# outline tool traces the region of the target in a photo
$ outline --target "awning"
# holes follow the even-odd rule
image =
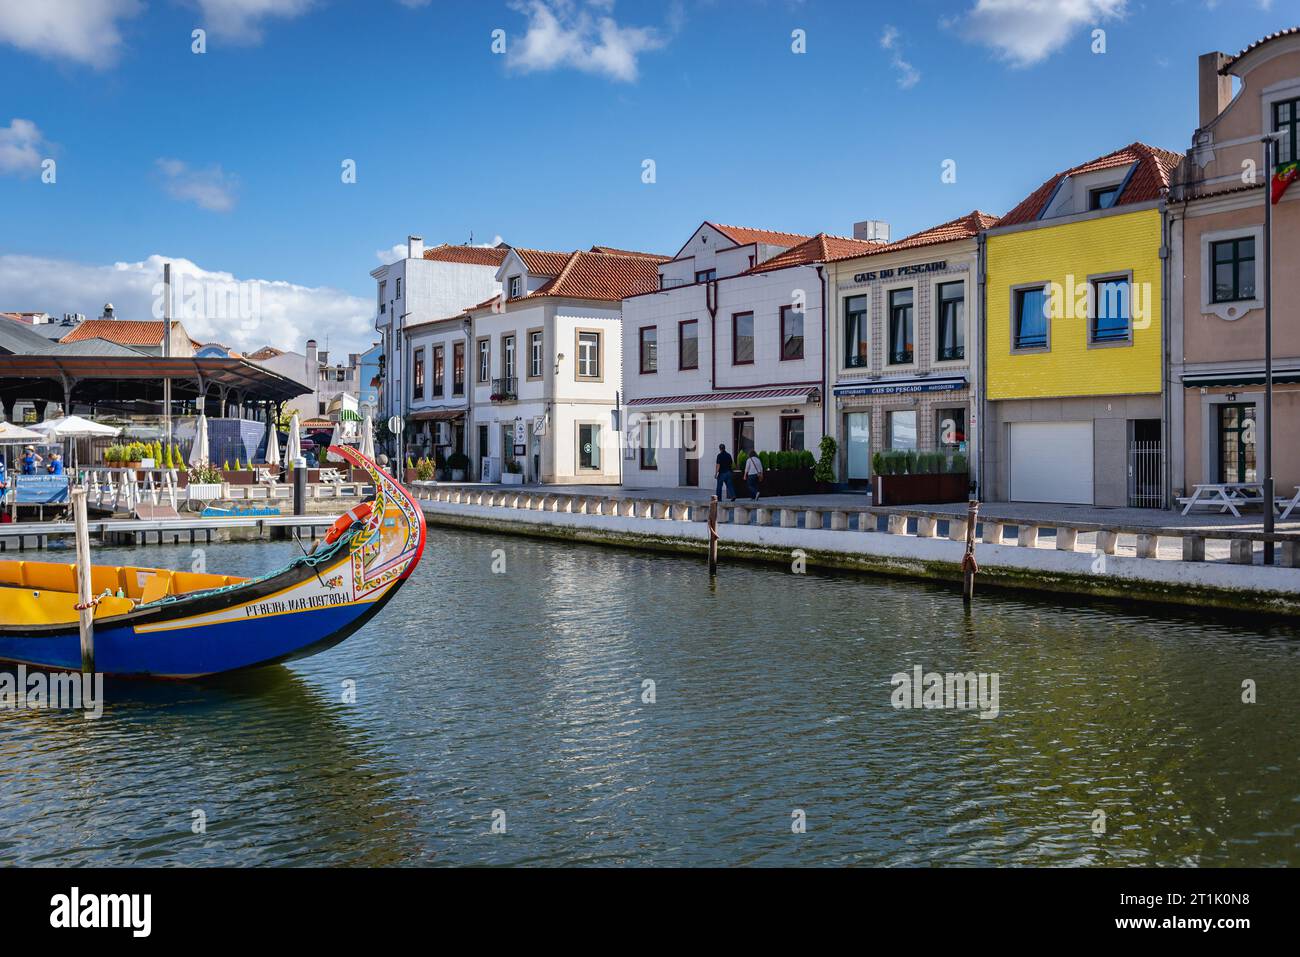
[[[687,395],[632,398],[627,404],[629,408],[666,410],[675,409],[691,410],[725,408],[739,405],[748,406],[795,405],[808,403],[815,396],[820,397],[820,390],[814,386],[803,385],[798,387],[767,389],[720,391]]]
[[[862,382],[835,386],[833,391],[836,396],[869,396],[910,394],[961,390],[969,386],[965,376],[928,376],[919,377],[871,380]]]
[[[1265,384],[1265,375],[1263,370],[1247,370],[1235,373],[1226,373],[1222,372],[1186,374],[1182,377],[1184,388],[1261,386]],[[1275,370],[1273,372],[1273,383],[1278,384],[1291,384],[1300,383],[1300,370],[1294,369]]]
[[[428,421],[452,421],[463,418],[467,412],[463,408],[453,410],[422,410],[413,412],[408,416],[408,420],[417,422]]]

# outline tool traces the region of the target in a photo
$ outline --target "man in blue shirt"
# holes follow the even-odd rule
[[[36,475],[36,465],[43,461],[39,455],[37,455],[33,446],[26,446],[21,462],[21,474],[26,475]]]
[[[49,474],[58,475],[64,474],[64,468],[60,452],[56,451],[52,453],[51,460],[48,466],[48,470]]]
[[[724,487],[728,490],[730,500],[735,501],[736,495],[732,470],[734,462],[732,456],[728,453],[724,444],[719,444],[719,453],[715,460],[715,472],[716,484],[715,495],[720,501],[724,500],[722,494]]]

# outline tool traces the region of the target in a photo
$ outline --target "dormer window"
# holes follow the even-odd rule
[[[513,299],[519,298],[521,294],[522,280],[520,276],[516,275],[508,278],[508,298]]]
[[[1088,199],[1088,210],[1092,211],[1108,209],[1115,205],[1120,195],[1121,183],[1108,186],[1100,187],[1089,190]]]

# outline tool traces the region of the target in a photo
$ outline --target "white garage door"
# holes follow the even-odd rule
[[[1031,422],[1010,424],[1010,500],[1026,502],[1093,504],[1093,422]]]

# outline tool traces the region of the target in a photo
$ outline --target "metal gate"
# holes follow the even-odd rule
[[[1128,507],[1161,509],[1165,507],[1164,468],[1164,455],[1161,443],[1156,441],[1130,441],[1128,452]]]

